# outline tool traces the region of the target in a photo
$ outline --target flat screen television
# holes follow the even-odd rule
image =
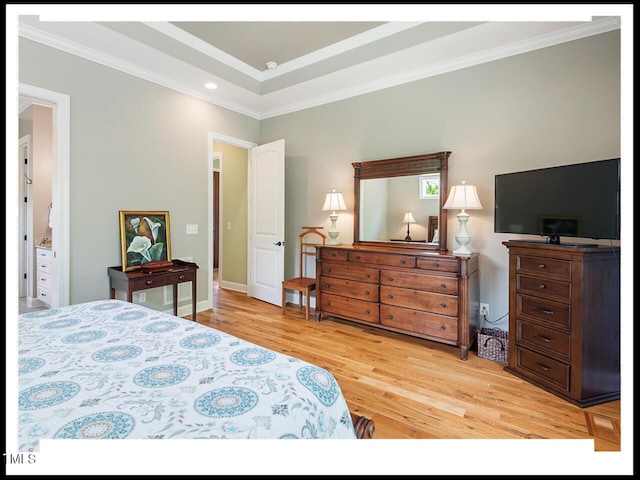
[[[546,243],[559,244],[561,237],[620,240],[620,158],[610,159],[495,175],[494,231],[498,233],[529,234],[547,237]]]

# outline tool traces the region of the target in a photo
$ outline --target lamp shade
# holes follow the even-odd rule
[[[466,209],[483,209],[478,197],[475,185],[469,185],[463,181],[460,185],[452,186],[447,199],[443,207],[445,209],[460,209],[464,211]]]
[[[322,209],[324,211],[342,211],[347,210],[346,204],[345,204],[342,193],[338,191],[337,193],[335,189],[331,192],[326,194],[325,202]]]
[[[402,221],[402,223],[408,223],[406,224],[412,223],[416,223],[416,221],[413,216],[412,213],[413,212],[407,211],[404,215],[404,217]]]

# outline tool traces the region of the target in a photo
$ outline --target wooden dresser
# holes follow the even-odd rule
[[[503,242],[509,251],[509,352],[508,365],[505,370],[581,407],[593,405],[620,398],[620,251],[618,247],[583,247],[516,242]]]
[[[394,247],[358,246],[317,246],[316,269],[317,282],[316,297],[316,318],[319,322],[323,315],[336,317],[459,347],[461,359],[466,360],[479,328],[479,287],[478,254],[474,254],[469,257],[457,257],[446,251],[407,249]]]

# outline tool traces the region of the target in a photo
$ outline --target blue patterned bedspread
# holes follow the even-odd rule
[[[119,300],[104,300],[19,315],[19,451],[39,451],[38,439],[239,439],[356,438],[347,404],[335,379],[328,371],[298,359],[272,351],[209,327],[165,313]]]

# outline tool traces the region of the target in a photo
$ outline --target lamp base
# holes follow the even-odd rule
[[[326,243],[327,245],[336,246],[342,245],[342,242],[338,241],[337,238],[339,236],[339,232],[337,229],[336,222],[338,217],[335,213],[330,216],[331,222],[331,226],[327,233],[330,238]]]
[[[459,221],[460,227],[459,233],[454,237],[460,246],[452,252],[455,255],[464,256],[468,256],[472,254],[471,250],[467,246],[472,238],[468,234],[466,228],[466,224],[470,215],[463,211],[457,215]]]

